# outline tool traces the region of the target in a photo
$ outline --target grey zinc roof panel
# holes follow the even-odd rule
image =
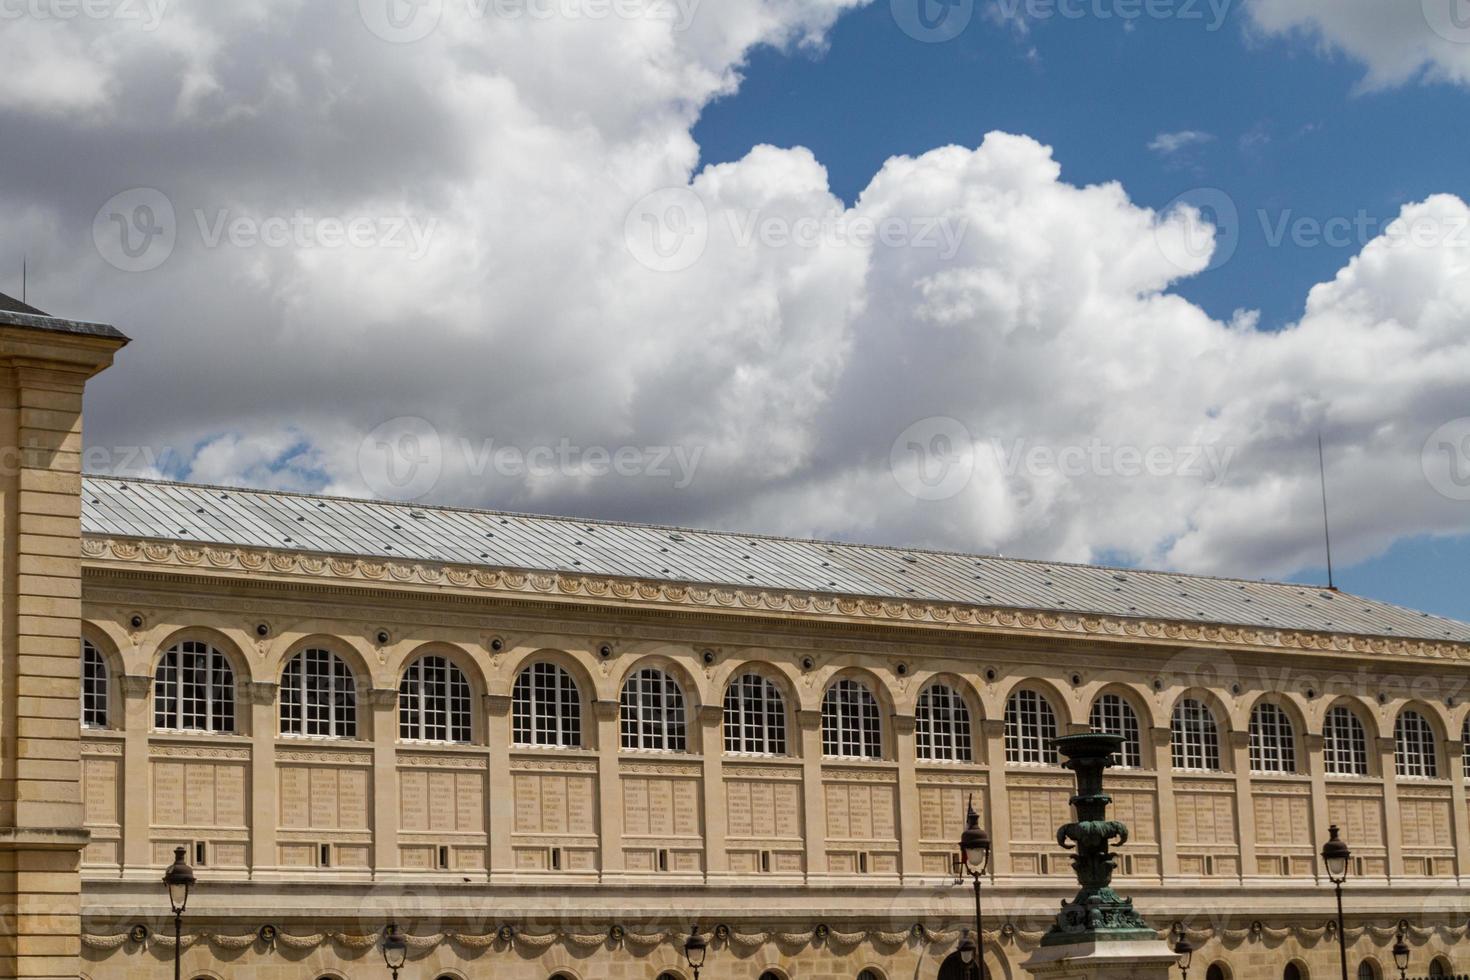
[[[966,603],[1003,608],[1072,611],[1120,616],[1470,642],[1470,625],[1318,587],[1025,560],[559,518],[104,477],[84,479],[82,526],[87,535],[172,540],[341,555],[426,561],[538,571],[572,571],[620,577],[872,597]]]

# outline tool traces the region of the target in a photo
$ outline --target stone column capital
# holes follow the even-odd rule
[[[146,698],[150,692],[153,678],[143,675],[128,675],[121,676],[122,689],[125,697],[129,699],[139,699]]]
[[[277,699],[279,688],[279,684],[269,681],[248,681],[241,685],[241,693],[248,704],[259,706],[266,706],[273,705]]]
[[[891,716],[893,728],[897,735],[904,737],[914,734],[916,727],[916,719],[914,715],[896,713]]]
[[[485,694],[483,698],[484,707],[488,715],[498,717],[508,714],[512,706],[512,698],[508,695],[499,695]]]

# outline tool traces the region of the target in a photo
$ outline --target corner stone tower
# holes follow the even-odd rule
[[[80,532],[83,387],[89,379],[108,366],[127,339],[112,326],[56,319],[0,293],[0,551],[0,907],[0,978],[76,978],[80,971],[80,858],[88,836],[83,827],[79,752]]]

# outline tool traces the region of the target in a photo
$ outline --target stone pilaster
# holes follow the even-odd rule
[[[718,703],[700,706],[697,717],[700,725],[702,759],[705,850],[705,868],[707,877],[728,872],[727,839],[728,835],[723,766],[722,724],[723,708]]]
[[[1405,876],[1399,803],[1397,793],[1397,786],[1394,737],[1381,737],[1376,740],[1379,767],[1383,788],[1383,799],[1388,857],[1389,878],[1398,879]],[[1325,869],[1319,869],[1320,873],[1325,874]]]
[[[1178,840],[1178,812],[1174,797],[1173,782],[1172,730],[1166,727],[1149,728],[1147,751],[1151,752],[1157,788],[1157,809],[1159,825],[1159,840],[1164,843],[1160,848],[1160,872],[1165,879],[1179,876],[1178,848],[1170,845]]]
[[[620,752],[620,737],[618,729],[620,706],[616,700],[600,700],[593,703],[597,727],[599,828],[601,846],[600,865],[604,874],[617,873],[624,871],[622,791],[619,760]]]
[[[80,536],[83,387],[89,379],[107,366],[126,339],[113,328],[0,312],[0,907],[0,977],[76,978],[80,971],[80,857],[89,837],[83,826],[78,699],[81,601]]]
[[[1248,731],[1232,731],[1227,735],[1236,787],[1236,811],[1240,872],[1242,878],[1259,876],[1256,855],[1256,834],[1249,748],[1250,740]]]
[[[124,727],[124,776],[126,785],[132,787],[149,787],[149,734],[152,722],[151,701],[152,678],[145,675],[127,675],[121,678]],[[151,797],[147,792],[129,796],[125,801],[123,821],[123,863],[125,876],[152,879],[161,873],[154,868],[151,838]]]
[[[803,794],[805,861],[807,876],[824,875],[829,871],[826,856],[826,813],[822,771],[822,716],[820,710],[801,710],[796,712],[801,738],[803,769]]]
[[[488,800],[487,828],[490,845],[488,868],[492,881],[496,874],[514,873],[514,859],[511,841],[514,825],[514,807],[513,778],[510,773],[510,746],[512,738],[511,723],[512,697],[505,695],[486,695],[484,698],[488,763],[491,785]]]
[[[278,702],[279,684],[272,682],[252,681],[242,685],[242,695],[250,716],[251,760],[249,775],[251,791],[251,826],[249,863],[253,877],[263,874],[269,876],[278,870],[280,862],[277,841],[279,818],[277,775],[275,761],[276,740],[279,728]]]
[[[915,765],[902,763],[898,768],[899,812],[900,870],[905,878],[918,878],[922,872],[919,844],[920,833],[917,776]],[[906,763],[917,758],[915,733],[917,721],[913,715],[893,714],[892,727],[895,737],[896,758]]]
[[[1013,865],[1010,850],[1011,835],[1006,777],[1007,769],[1004,739],[1005,727],[1003,718],[984,719],[980,724],[986,740],[986,757],[989,765],[987,798],[990,812],[982,817],[982,825],[987,821],[992,840],[996,842],[992,856],[990,873],[993,878],[1002,878],[1010,874]]]
[[[373,689],[367,699],[371,711],[374,769],[373,788],[373,864],[376,877],[400,869],[401,857],[398,838],[399,826],[399,784],[396,766],[397,718],[397,689]]]

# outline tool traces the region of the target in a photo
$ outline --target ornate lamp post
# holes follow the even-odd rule
[[[683,950],[686,961],[693,974],[694,980],[699,980],[700,972],[704,964],[707,953],[707,942],[699,933],[697,924],[692,927],[691,932],[684,945]]]
[[[984,978],[983,957],[983,920],[981,900],[982,880],[987,871],[992,852],[992,842],[987,832],[979,826],[979,816],[973,806],[973,794],[967,806],[966,827],[961,836],[959,846],[965,868],[972,878],[975,901],[975,912],[976,976]]]
[[[175,861],[166,871],[163,878],[168,894],[175,921],[174,972],[175,980],[181,980],[181,935],[182,917],[186,907],[190,891],[197,880],[192,868],[185,860],[186,849],[182,846],[175,848]]]
[[[1128,829],[1123,822],[1107,819],[1106,812],[1112,798],[1104,792],[1103,773],[1112,763],[1122,744],[1122,736],[1097,731],[1057,738],[1054,744],[1066,761],[1062,764],[1076,774],[1077,792],[1070,798],[1078,820],[1061,826],[1056,835],[1060,847],[1077,850],[1071,861],[1081,889],[1071,901],[1064,903],[1053,927],[1041,940],[1044,947],[1069,945],[1085,940],[1133,940],[1158,942],[1157,932],[1148,926],[1134,908],[1131,900],[1120,897],[1110,885],[1116,862],[1110,846],[1115,839],[1120,847],[1128,841]]]
[[[386,928],[382,938],[381,948],[385,964],[390,970],[393,980],[397,980],[399,972],[405,964],[407,951],[407,944],[406,937],[400,932],[396,923],[390,923]]]
[[[1188,940],[1185,929],[1182,923],[1176,923],[1174,929],[1176,940],[1174,947],[1174,951],[1177,956],[1182,978],[1186,980],[1191,963],[1194,948]]]
[[[1406,980],[1410,951],[1406,941],[1406,921],[1401,921],[1398,927],[1392,952],[1396,968],[1399,970],[1401,980]]]
[[[1327,873],[1335,888],[1337,907],[1337,928],[1340,951],[1341,980],[1348,980],[1348,970],[1345,941],[1342,890],[1342,884],[1347,878],[1351,852],[1348,846],[1339,836],[1340,831],[1338,825],[1329,826],[1329,840],[1324,844],[1321,855]]]
[[[961,961],[966,968],[966,973],[970,974],[975,970],[976,954],[977,948],[975,942],[966,931],[957,947],[957,951]]]

